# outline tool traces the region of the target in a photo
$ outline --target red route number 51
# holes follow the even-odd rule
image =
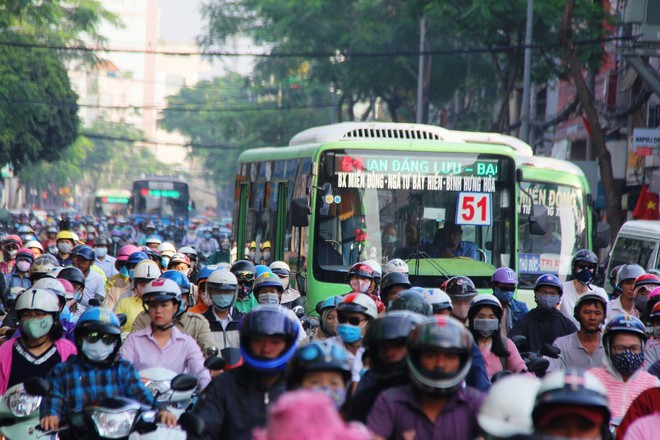
[[[492,198],[490,193],[479,193],[463,192],[459,194],[457,201],[457,209],[456,224],[463,225],[471,225],[488,226],[492,224]]]

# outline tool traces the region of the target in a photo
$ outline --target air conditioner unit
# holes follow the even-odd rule
[[[633,35],[639,36],[636,41],[643,43],[656,43],[660,44],[660,0],[628,0],[624,13],[624,23],[633,24]]]

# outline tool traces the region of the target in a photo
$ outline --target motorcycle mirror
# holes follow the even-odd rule
[[[49,382],[43,378],[39,377],[34,377],[26,380],[23,384],[23,386],[27,394],[34,396],[45,396],[51,391],[51,387]]]
[[[205,430],[205,425],[203,420],[197,416],[188,412],[184,412],[179,418],[178,422],[181,427],[190,435],[197,437],[201,437]]]
[[[120,313],[119,313],[116,315],[119,321],[120,325],[120,327],[124,327],[124,326],[127,322],[127,318],[126,314]]]
[[[510,339],[515,345],[519,352],[520,353],[527,352],[529,351],[528,346],[528,342],[526,337],[522,335],[515,335],[517,336],[512,336]]]
[[[207,358],[210,358],[218,356],[219,351],[218,351],[217,347],[208,347],[206,351]]]
[[[204,365],[206,369],[218,371],[221,370],[225,369],[226,362],[223,358],[216,356],[212,357],[210,357],[205,360]]]
[[[293,309],[292,309],[296,316],[299,318],[303,317],[305,315],[305,311],[303,306],[298,305],[298,306],[293,307]]]
[[[101,304],[99,300],[95,298],[94,299],[90,299],[88,303],[90,307],[101,307]]]
[[[172,379],[170,387],[173,391],[188,391],[194,389],[197,385],[197,379],[193,376],[186,374],[179,374]]]
[[[548,343],[545,343],[541,348],[540,353],[544,356],[546,356],[554,359],[558,359],[560,354],[561,354],[561,349],[560,349],[552,344]]]

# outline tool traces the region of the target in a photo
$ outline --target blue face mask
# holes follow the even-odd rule
[[[119,271],[121,275],[128,279],[129,276],[129,272],[127,268],[127,267],[123,266],[125,267],[121,267]]]
[[[355,326],[348,324],[338,324],[338,333],[342,340],[347,343],[353,343],[359,341],[361,338],[361,329],[359,326]]]
[[[132,280],[134,277],[134,269],[130,269],[132,270],[128,270],[128,277]]]
[[[229,308],[233,304],[234,300],[234,295],[215,294],[210,296],[212,302],[215,307],[221,310],[225,310]]]
[[[393,244],[397,242],[397,236],[392,235],[388,235],[387,237],[386,235],[386,243]]]
[[[493,293],[496,298],[502,303],[508,304],[512,300],[514,295],[514,291],[505,291],[498,288],[493,288]]]
[[[209,233],[205,233],[204,236],[205,239],[209,239],[211,238],[211,234]]]

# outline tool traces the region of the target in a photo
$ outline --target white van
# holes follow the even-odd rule
[[[654,269],[660,267],[660,221],[644,220],[627,221],[621,228],[610,253],[610,257],[607,269],[606,276],[609,276],[611,270],[615,267],[623,264],[632,263],[638,264],[647,270]],[[612,289],[607,280],[605,283],[605,288],[610,294]]]

